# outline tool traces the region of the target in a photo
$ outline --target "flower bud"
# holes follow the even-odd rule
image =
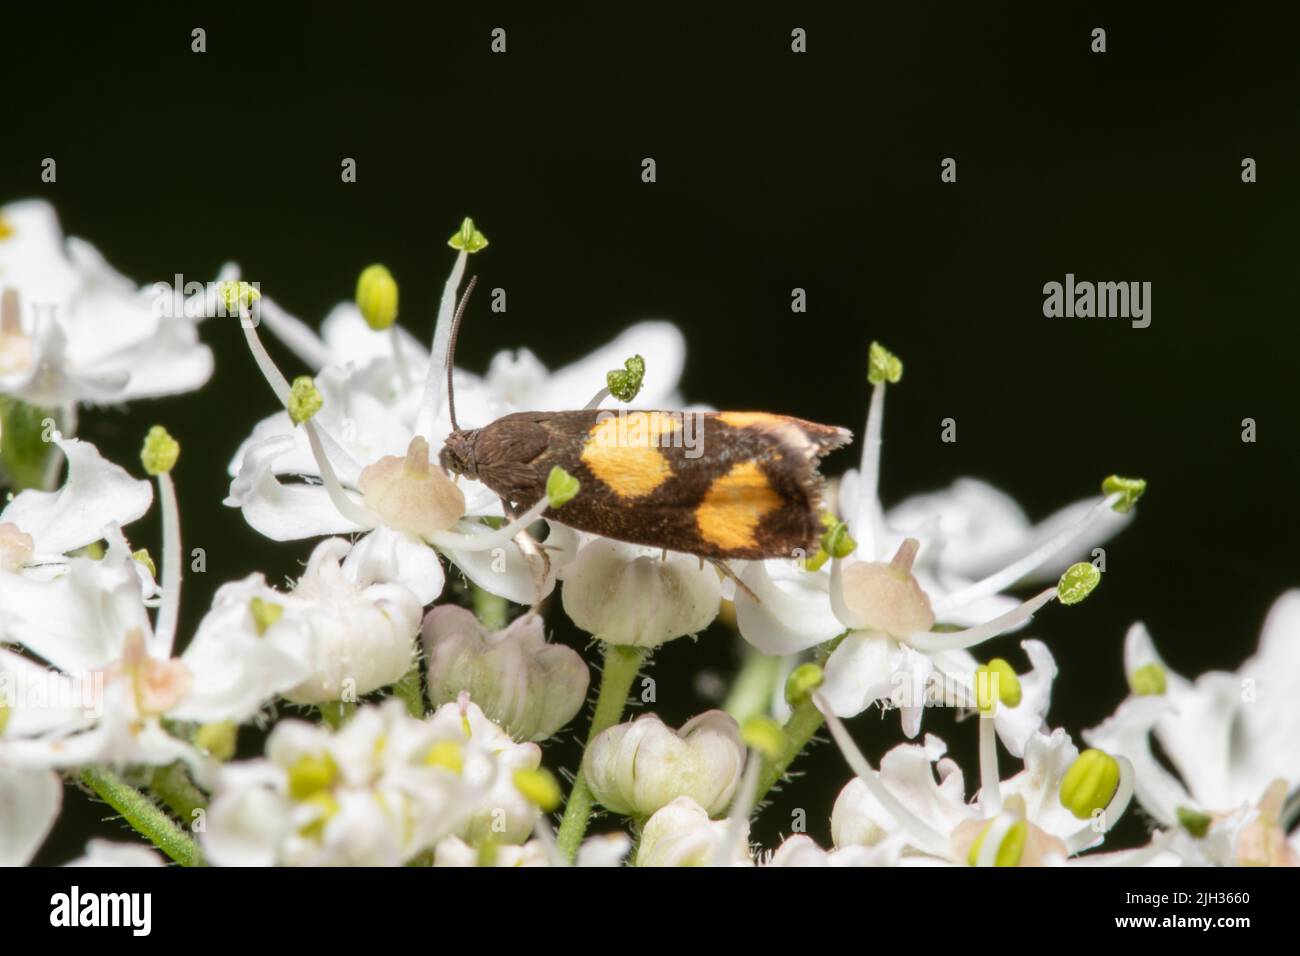
[[[710,865],[719,847],[726,838],[731,821],[712,821],[706,811],[688,797],[678,797],[656,812],[647,822],[642,831],[636,858],[637,867],[689,867]],[[733,863],[750,863],[746,850],[747,839],[738,840]]]
[[[728,806],[740,780],[747,753],[736,721],[724,712],[713,709],[694,718],[674,732],[654,714],[646,714],[633,721],[612,727],[599,734],[589,745],[583,761],[582,771],[597,801],[611,811],[644,819],[679,797],[688,797],[710,815],[718,815]]]
[[[542,617],[529,612],[504,629],[493,633],[482,627],[471,612],[452,604],[431,609],[421,629],[426,658],[430,702],[436,707],[455,700],[465,690],[491,720],[503,727],[517,741],[539,741],[549,738],[571,721],[585,703],[590,671],[578,653],[563,645],[546,643]]]
[[[566,613],[578,627],[611,644],[655,647],[669,640],[704,630],[717,615],[722,594],[717,573],[688,554],[669,553],[666,559],[608,539],[598,538],[587,544],[563,573],[562,603]]]

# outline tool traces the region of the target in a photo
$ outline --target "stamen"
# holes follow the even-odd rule
[[[444,288],[440,303],[422,401],[414,433],[432,439],[433,425],[442,409],[443,401],[443,382],[446,375],[446,356],[457,300],[457,293],[467,265],[468,251],[463,248],[459,253]]]
[[[823,696],[818,692],[813,695],[814,703],[825,719],[832,736],[849,766],[881,805],[912,837],[922,849],[929,853],[947,859],[952,857],[948,840],[917,817],[888,790],[854,742],[841,721],[836,716]]]
[[[1134,793],[1135,772],[1132,763],[1123,755],[1113,755],[1120,767],[1120,780],[1114,796],[1100,814],[1101,829],[1096,828],[1096,817],[1085,826],[1073,834],[1065,841],[1070,854],[1074,855],[1101,841],[1104,836],[1119,820],[1123,816]]]
[[[917,650],[933,652],[967,649],[1008,631],[1029,620],[1043,606],[1058,596],[1058,588],[1054,586],[1044,590],[1018,607],[983,624],[957,632],[924,632],[911,635],[906,639],[907,643]]]
[[[267,296],[261,296],[260,317],[274,336],[291,351],[312,368],[318,370],[332,363],[333,358],[326,345],[313,329],[300,319],[287,312]]]
[[[864,433],[864,444],[858,472],[858,501],[856,511],[850,523],[851,533],[860,544],[862,555],[870,556],[875,554],[875,534],[879,516],[878,485],[882,438],[881,439],[885,386],[883,382],[873,387]]]
[[[1031,552],[1002,569],[959,591],[943,596],[935,602],[935,613],[940,616],[1005,590],[1039,567],[1087,532],[1104,516],[1124,499],[1123,493],[1115,492],[1104,497],[1075,524],[1062,530]]]
[[[991,712],[979,718],[979,760],[981,781],[980,808],[983,815],[991,817],[1000,814],[1002,810],[1002,802],[998,764],[996,726]]]
[[[515,536],[527,530],[530,525],[540,519],[550,505],[549,499],[543,497],[521,516],[498,529],[483,534],[461,533],[446,531],[429,536],[429,540],[438,547],[450,550],[475,551],[484,551],[503,546],[511,542]],[[463,526],[470,527],[484,527],[464,521]]]
[[[367,529],[373,528],[380,523],[374,514],[351,498],[341,484],[323,448],[320,434],[314,421],[306,420],[301,425],[306,434],[324,486],[331,501],[339,512],[349,520]]]
[[[163,530],[161,600],[155,626],[154,645],[154,656],[166,659],[171,657],[179,618],[179,606],[181,586],[182,547],[178,504],[174,486],[169,473],[162,473],[157,476],[160,498]]]

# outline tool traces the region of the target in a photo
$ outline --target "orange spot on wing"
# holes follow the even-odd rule
[[[752,548],[757,546],[756,532],[759,524],[764,516],[782,507],[783,501],[754,460],[735,465],[726,475],[715,480],[709,488],[696,512],[696,519],[702,538],[724,549]]]
[[[580,458],[599,480],[621,498],[636,498],[649,494],[673,476],[668,460],[657,447],[661,435],[680,428],[680,423],[672,417],[656,412],[629,412],[600,418],[592,427]]]

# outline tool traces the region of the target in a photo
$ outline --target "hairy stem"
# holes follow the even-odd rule
[[[646,648],[606,644],[604,651],[604,666],[594,714],[586,742],[588,747],[596,736],[621,720],[629,692],[647,654]],[[594,797],[580,769],[569,796],[557,838],[558,849],[565,859],[572,861],[584,837],[594,804]]]
[[[200,851],[192,839],[146,795],[128,784],[114,772],[102,767],[91,767],[82,771],[82,780],[102,799],[117,812],[136,830],[174,861],[183,866],[196,866],[201,864]]]

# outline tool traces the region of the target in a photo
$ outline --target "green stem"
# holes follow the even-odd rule
[[[196,818],[196,811],[207,809],[208,797],[193,783],[183,764],[177,762],[169,766],[155,768],[150,784],[150,790],[183,822],[192,826]]]
[[[490,631],[498,631],[506,626],[508,605],[505,599],[474,584],[472,591],[474,612],[480,623],[484,628]]]
[[[756,792],[755,801],[756,805],[786,773],[790,765],[824,723],[824,717],[810,699],[795,708],[782,729],[784,742],[782,749],[774,760],[765,761]]]
[[[783,727],[784,746],[776,758],[765,762],[754,800],[756,806],[771,789],[786,773],[790,765],[824,724],[825,719],[810,698],[795,707]],[[846,635],[841,635],[818,646],[815,655],[818,666],[824,666],[830,655]]]
[[[357,705],[353,702],[343,701],[329,701],[319,704],[319,711],[324,722],[334,730],[338,730],[354,713]]]
[[[183,866],[198,866],[201,861],[200,851],[191,838],[147,796],[125,782],[115,773],[103,767],[91,767],[82,771],[82,779],[93,791],[116,811],[135,829],[173,860]]]
[[[782,670],[783,658],[763,654],[750,648],[722,708],[741,725],[750,717],[768,714],[773,690]]]
[[[394,696],[403,702],[410,716],[418,719],[424,717],[425,709],[421,679],[420,667],[416,663],[393,687]]]
[[[630,689],[648,653],[645,648],[606,644],[604,650],[604,667],[595,709],[587,740],[587,747],[598,734],[621,721]],[[569,796],[557,838],[558,849],[568,860],[573,860],[583,839],[594,804],[594,797],[580,769]]]

